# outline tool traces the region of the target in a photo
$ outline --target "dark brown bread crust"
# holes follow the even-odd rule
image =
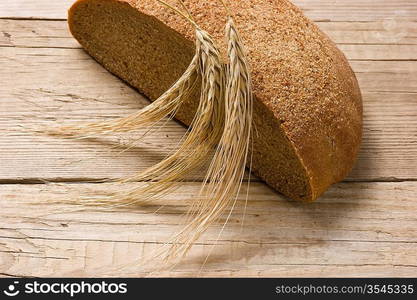
[[[357,81],[345,57],[327,37],[292,4],[285,0],[245,0],[241,1],[229,1],[248,51],[253,76],[254,92],[256,98],[254,122],[258,130],[254,138],[253,171],[274,188],[292,198],[305,201],[313,201],[332,184],[343,179],[352,168],[361,141],[362,123],[362,100]],[[89,53],[108,69],[142,91],[152,99],[158,97],[185,69],[193,54],[194,30],[186,21],[153,0],[78,0],[69,11],[69,23],[71,31]],[[150,24],[171,39],[169,45],[178,45],[176,52],[178,63],[171,72],[172,78],[155,84],[153,89],[149,87],[142,89],[140,83],[128,73],[115,66],[103,52],[97,49],[94,40],[89,34],[94,22],[102,22],[103,17],[112,22],[111,10],[104,10],[100,16],[101,6],[112,5],[119,7],[127,17],[146,19],[143,24]],[[187,5],[199,25],[211,34],[224,50],[224,27],[226,15],[219,1],[188,0]],[[195,100],[179,112],[178,119],[189,125],[195,106]],[[176,31],[162,28],[160,21]],[[149,69],[150,77],[159,71]],[[91,22],[88,28],[81,23]],[[164,67],[173,62],[166,61]]]

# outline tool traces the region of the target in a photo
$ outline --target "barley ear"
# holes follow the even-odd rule
[[[226,73],[225,108],[225,119],[224,130],[208,170],[200,195],[194,202],[188,213],[189,224],[173,239],[168,255],[168,259],[182,258],[210,225],[218,221],[220,217],[226,210],[230,209],[219,235],[220,235],[230,216],[236,203],[243,179],[248,156],[249,144],[251,134],[253,106],[253,99],[250,72],[242,41],[231,17],[229,17],[226,27],[226,35],[228,42],[228,56],[230,61]]]
[[[113,132],[126,132],[146,127],[154,127],[158,122],[167,117],[172,118],[185,100],[190,97],[197,86],[198,82],[198,51],[197,51],[190,64],[181,77],[165,92],[156,100],[142,109],[125,117],[117,118],[112,120],[96,122],[71,126],[64,126],[45,129],[44,133],[57,136],[72,136],[82,138],[88,138],[97,135],[109,134]]]
[[[192,171],[201,168],[208,158],[218,142],[223,131],[223,106],[222,99],[224,92],[223,68],[220,57],[220,53],[209,34],[200,28],[196,28],[196,42],[199,46],[201,50],[199,61],[199,67],[201,78],[201,92],[199,105],[189,129],[178,149],[165,159],[144,171],[130,177],[124,179],[123,182],[140,181],[149,181],[147,186],[116,193],[111,201],[116,200],[127,204],[142,203],[159,198],[176,188],[187,178]]]
[[[179,186],[193,170],[199,169],[207,160],[218,142],[223,131],[223,99],[224,91],[223,66],[221,62],[220,53],[211,36],[194,23],[190,21],[195,27],[197,68],[201,81],[200,101],[197,110],[188,130],[177,150],[160,162],[144,171],[121,180],[121,182],[148,181],[147,186],[126,190],[122,190],[116,186],[114,193],[102,199],[99,203],[115,206],[137,204],[143,204],[149,201],[160,198]],[[186,18],[192,21],[191,17]],[[170,8],[177,10],[166,4]]]
[[[195,54],[188,67],[180,78],[165,92],[156,100],[142,109],[125,117],[117,118],[112,120],[95,122],[70,126],[62,126],[50,128],[36,128],[31,131],[54,136],[85,138],[90,138],[98,135],[109,134],[113,132],[126,132],[146,127],[154,127],[158,122],[167,117],[170,118],[174,117],[179,108],[183,103],[187,99],[191,96],[198,86],[199,82],[198,70],[200,53],[199,44],[197,43]],[[174,10],[189,21],[193,26],[197,27],[191,16],[187,16],[175,8],[163,1],[157,0],[160,3]]]

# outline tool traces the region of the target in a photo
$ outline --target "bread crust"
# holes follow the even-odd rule
[[[274,156],[274,150],[261,154],[254,152],[253,170],[271,186],[292,198],[305,201],[312,201],[318,198],[330,185],[343,179],[352,168],[360,145],[362,133],[362,99],[357,80],[344,55],[326,35],[319,30],[317,26],[307,19],[297,7],[286,0],[245,0],[241,1],[229,1],[247,50],[252,73],[255,99],[255,109],[258,113],[258,120],[264,115],[272,125],[284,132],[286,138],[304,171],[308,182],[305,193],[293,193],[284,189],[281,180],[278,184],[275,174],[280,172],[272,165],[268,165],[262,156]],[[89,3],[93,4],[109,2],[132,7],[145,14],[156,18],[179,33],[192,43],[194,39],[194,30],[185,20],[153,0],[78,0],[69,11],[69,25],[74,36],[82,43],[76,28],[75,15],[82,4]],[[208,1],[188,0],[186,4],[198,24],[212,35],[222,49],[226,49],[224,41],[224,27],[226,15],[219,1]],[[179,117],[182,122],[187,123],[186,117]]]

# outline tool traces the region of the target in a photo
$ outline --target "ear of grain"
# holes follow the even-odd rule
[[[65,126],[54,128],[43,129],[42,132],[50,135],[63,136],[72,136],[80,138],[88,138],[95,135],[108,134],[114,132],[126,132],[146,127],[151,128],[165,117],[172,118],[175,114],[183,102],[191,95],[195,88],[197,88],[199,79],[198,72],[200,52],[199,48],[200,44],[197,43],[195,55],[187,69],[179,79],[164,93],[156,100],[139,111],[128,116],[107,121],[101,122],[95,122],[81,125],[71,126]]]
[[[172,88],[166,92],[157,100],[141,111],[131,116],[113,121],[91,124],[86,127],[67,127],[55,132],[60,135],[67,134],[79,134],[105,133],[116,131],[126,131],[159,121],[167,113],[174,113],[192,90],[197,80],[201,80],[201,95],[199,105],[192,122],[178,149],[165,159],[153,166],[142,172],[119,181],[120,182],[149,181],[146,186],[129,190],[123,190],[116,184],[113,192],[107,193],[102,197],[81,197],[73,201],[81,205],[114,207],[135,204],[143,204],[151,200],[164,196],[175,188],[188,176],[190,172],[202,166],[210,155],[220,138],[223,128],[223,107],[221,101],[224,91],[223,68],[220,57],[220,53],[209,34],[203,30],[193,21],[191,16],[187,16],[180,11],[161,0],[156,0],[186,18],[195,27],[196,43],[196,53],[187,70]]]
[[[101,204],[118,206],[122,205],[139,204],[144,204],[151,200],[160,198],[179,186],[179,185],[192,171],[201,167],[205,162],[215,147],[219,140],[223,131],[223,121],[224,123],[222,96],[224,92],[223,67],[221,63],[220,54],[209,34],[197,27],[196,30],[196,43],[199,50],[198,67],[201,77],[201,95],[200,102],[193,120],[188,131],[178,149],[165,159],[155,165],[140,173],[122,180],[120,182],[149,181],[146,186],[123,191],[119,188],[115,188],[116,192],[100,200]]]
[[[220,216],[229,208],[230,211],[223,228],[226,224],[234,207],[243,179],[248,153],[252,122],[253,101],[251,79],[246,57],[242,42],[230,16],[226,26],[226,34],[228,41],[228,54],[230,61],[227,70],[225,97],[225,119],[224,130],[213,158],[200,194],[194,202],[188,214],[189,223],[174,239],[167,255],[168,259],[182,258],[190,248],[207,229],[212,224],[219,220]]]
[[[148,181],[147,186],[125,191],[116,188],[117,191],[100,200],[87,200],[84,204],[119,206],[129,205],[137,203],[143,204],[153,199],[162,197],[177,187],[191,171],[202,166],[212,150],[216,150],[199,195],[190,208],[188,215],[188,225],[168,243],[172,245],[162,254],[169,260],[183,257],[204,232],[230,207],[230,212],[224,225],[226,224],[235,205],[243,178],[248,152],[252,120],[252,95],[251,80],[246,58],[239,35],[234,26],[232,18],[229,18],[226,27],[226,33],[228,40],[228,55],[231,62],[225,71],[222,65],[219,51],[209,34],[196,25],[196,55],[187,70],[177,83],[150,106],[131,116],[113,121],[91,124],[83,128],[64,128],[59,134],[74,134],[74,129],[77,135],[85,135],[118,131],[126,131],[155,123],[169,114],[175,113],[184,98],[194,86],[199,72],[201,76],[201,97],[196,113],[188,131],[178,149],[168,157],[145,171],[123,180],[120,182]]]
[[[141,110],[126,117],[118,118],[113,120],[101,122],[96,122],[75,126],[65,126],[53,128],[34,130],[43,133],[59,136],[71,136],[79,138],[89,138],[95,135],[106,134],[114,132],[126,132],[146,127],[153,127],[165,117],[173,118],[183,102],[191,96],[194,90],[198,85],[199,68],[201,65],[201,47],[203,43],[199,42],[198,35],[198,27],[187,10],[188,16],[184,14],[179,10],[162,0],[155,0],[159,3],[168,7],[186,19],[197,28],[197,41],[195,54],[189,66],[180,78],[165,92],[156,100]],[[185,8],[184,2],[180,1],[184,8]]]

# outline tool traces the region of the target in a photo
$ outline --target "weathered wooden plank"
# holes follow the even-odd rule
[[[67,11],[75,0],[57,0],[53,1],[41,0],[36,1],[30,0],[18,0],[14,1],[0,1],[0,18],[28,18],[55,19],[67,19]]]
[[[339,44],[369,44],[384,45],[388,44],[399,45],[415,45],[417,42],[417,26],[416,22],[410,21],[382,20],[381,21],[361,22],[318,22],[316,23],[324,32],[330,36],[333,41]]]
[[[243,228],[241,224],[244,207],[244,195],[240,198],[237,208],[204,269],[202,276],[410,276],[417,271],[417,233],[414,229],[417,224],[416,210],[417,182],[400,182],[396,183],[342,183],[334,186],[317,203],[304,205],[284,199],[260,183],[253,183],[250,189]],[[0,219],[0,273],[33,276],[114,276],[111,269],[126,265],[132,266],[118,270],[117,276],[144,276],[151,269],[137,266],[140,256],[148,255],[171,237],[179,229],[186,203],[198,192],[199,183],[187,183],[182,188],[150,207],[105,210],[91,209],[87,211],[69,212],[74,207],[66,204],[52,204],[58,199],[71,199],[80,193],[108,190],[107,184],[36,185],[0,185],[0,205],[2,212]],[[150,274],[154,276],[195,276],[202,262],[215,241],[221,224],[211,229],[199,244],[194,247],[188,259],[171,272],[163,271]],[[152,213],[160,205],[166,205],[156,214]],[[123,188],[133,187],[126,184]]]
[[[169,122],[164,130],[149,136],[140,144],[141,148],[135,148],[120,154],[124,148],[112,148],[116,145],[99,143],[67,141],[60,139],[29,135],[22,133],[22,129],[15,126],[48,125],[60,123],[83,122],[126,115],[147,104],[147,100],[106,71],[80,50],[47,49],[34,49],[2,48],[0,52],[0,64],[6,68],[1,68],[0,108],[2,169],[1,167],[2,179],[39,177],[62,178],[106,178],[116,176],[125,176],[138,170],[138,161],[142,168],[148,166],[167,155],[172,147],[185,132],[184,128],[175,122]],[[88,175],[84,164],[89,161],[94,162],[94,174]],[[115,157],[118,165],[113,171],[109,171],[107,166],[115,163]],[[78,90],[82,85],[88,92],[80,94]],[[39,159],[32,157],[29,152],[35,151]],[[17,156],[22,159],[19,165],[15,165]],[[15,72],[17,80],[10,77]],[[121,138],[116,136],[110,143]],[[136,138],[141,136],[137,133]]]
[[[385,60],[389,61],[396,60],[417,60],[417,45],[369,45],[365,44],[361,45],[353,44],[341,44],[337,46],[345,53],[346,57],[350,60]]]
[[[125,115],[139,106],[133,102],[131,108],[119,107],[115,104],[109,104],[107,110],[101,109],[92,101],[75,100],[71,103],[62,104],[56,112],[46,111],[24,101],[10,99],[9,103],[2,102],[2,112],[7,110],[7,114],[0,117],[3,134],[0,138],[2,167],[0,171],[0,180],[18,180],[42,178],[49,180],[94,180],[102,178],[115,178],[128,175],[151,165],[169,153],[168,148],[174,146],[184,132],[183,128],[174,122],[168,123],[166,127],[157,134],[149,135],[141,146],[120,154],[121,149],[113,149],[111,144],[89,141],[75,141],[22,134],[6,134],[8,130],[20,131],[16,124],[31,126],[38,124],[58,124],[52,120],[56,119],[66,123],[70,121],[80,122],[89,119],[94,119],[94,115]],[[363,143],[357,164],[347,180],[391,180],[417,178],[416,167],[417,154],[415,129],[416,125],[416,99],[414,94],[394,94],[370,93],[364,95],[365,122]],[[29,112],[15,111],[17,104],[33,110]],[[82,113],[71,109],[78,103],[80,111],[83,105],[89,109]],[[201,178],[201,174],[192,179]],[[54,107],[52,103],[48,106]]]
[[[374,22],[319,22],[316,24],[338,44],[353,44],[357,45],[361,44],[382,45],[417,45],[417,30],[416,22],[404,21],[392,22],[376,21]],[[73,38],[69,32],[66,21],[19,20],[0,19],[0,28],[2,32],[0,36],[0,46],[35,47],[65,47],[76,48],[80,47],[78,43]]]
[[[363,21],[386,20],[417,20],[417,3],[412,0],[397,0],[393,1],[389,0],[315,0],[290,0],[295,4],[299,6],[309,18],[318,21],[322,20],[325,21]]]
[[[397,22],[396,28],[394,25],[384,25],[380,22],[355,23],[353,22],[330,22],[328,23],[318,23],[323,30],[337,43],[339,43],[339,48],[346,54],[349,59],[356,60],[413,60],[417,59],[417,22]],[[0,26],[2,33],[0,36],[0,46],[29,47],[68,48],[79,48],[80,46],[71,36],[67,27],[66,21],[39,21],[17,20],[0,20]]]
[[[79,48],[80,46],[70,33],[68,28],[67,21],[57,21],[23,20],[18,20],[0,19],[0,46],[29,47],[47,47],[51,48],[58,47]]]
[[[3,67],[0,71],[0,96],[2,100],[0,104],[0,133],[0,151],[3,166],[0,171],[0,180],[20,180],[26,178],[42,178],[55,180],[113,178],[127,175],[151,165],[169,153],[184,131],[183,127],[173,122],[169,122],[166,128],[144,139],[141,148],[136,148],[119,155],[119,151],[98,143],[68,141],[24,134],[18,125],[30,126],[43,124],[52,126],[58,123],[77,123],[95,119],[101,119],[122,116],[134,111],[148,103],[144,98],[106,71],[80,49],[23,48],[5,47],[0,49],[0,63]],[[417,178],[417,153],[415,129],[417,118],[417,61],[352,61],[352,65],[357,75],[364,94],[364,140],[358,163],[349,180],[386,180],[393,177],[400,179]]]
[[[347,180],[384,180],[407,179],[416,178],[417,172],[417,137],[415,128],[417,127],[417,95],[414,93],[405,94],[375,92],[375,93],[363,93],[364,115],[364,119],[363,140],[357,163]]]
[[[82,81],[87,86],[90,80],[96,84],[98,80],[87,75],[94,74],[107,72],[99,66],[87,55],[80,49],[25,48],[5,47],[0,49],[0,63],[4,66],[1,71],[1,78],[4,82],[3,89],[10,90],[9,86],[16,90],[23,87],[29,89],[36,85],[38,88],[49,89],[45,85],[45,80],[54,81],[56,86],[60,86],[60,81],[70,79],[62,78],[70,76],[70,72],[79,72],[77,81],[79,86]],[[376,61],[364,59],[364,61],[352,61],[351,64],[359,79],[361,87],[363,92],[375,91],[400,92],[417,92],[417,61]],[[14,70],[19,78],[17,81],[9,75],[10,70]],[[38,78],[33,78],[34,71],[38,74],[42,74],[45,76]],[[104,75],[99,75],[98,78],[107,77]]]
[[[351,61],[351,65],[359,81],[360,86],[363,93],[373,92],[394,93],[417,93],[417,61],[394,61]]]
[[[293,2],[301,8],[307,16],[314,20],[319,21],[327,20],[336,21],[371,21],[384,19],[389,20],[417,20],[417,3],[412,0],[398,0],[394,1],[388,0],[380,0],[376,2],[372,0],[293,0]],[[10,3],[4,1],[0,3],[0,18],[34,18],[65,19],[67,16],[67,10],[75,0],[57,0],[53,1],[45,0],[15,0]]]

